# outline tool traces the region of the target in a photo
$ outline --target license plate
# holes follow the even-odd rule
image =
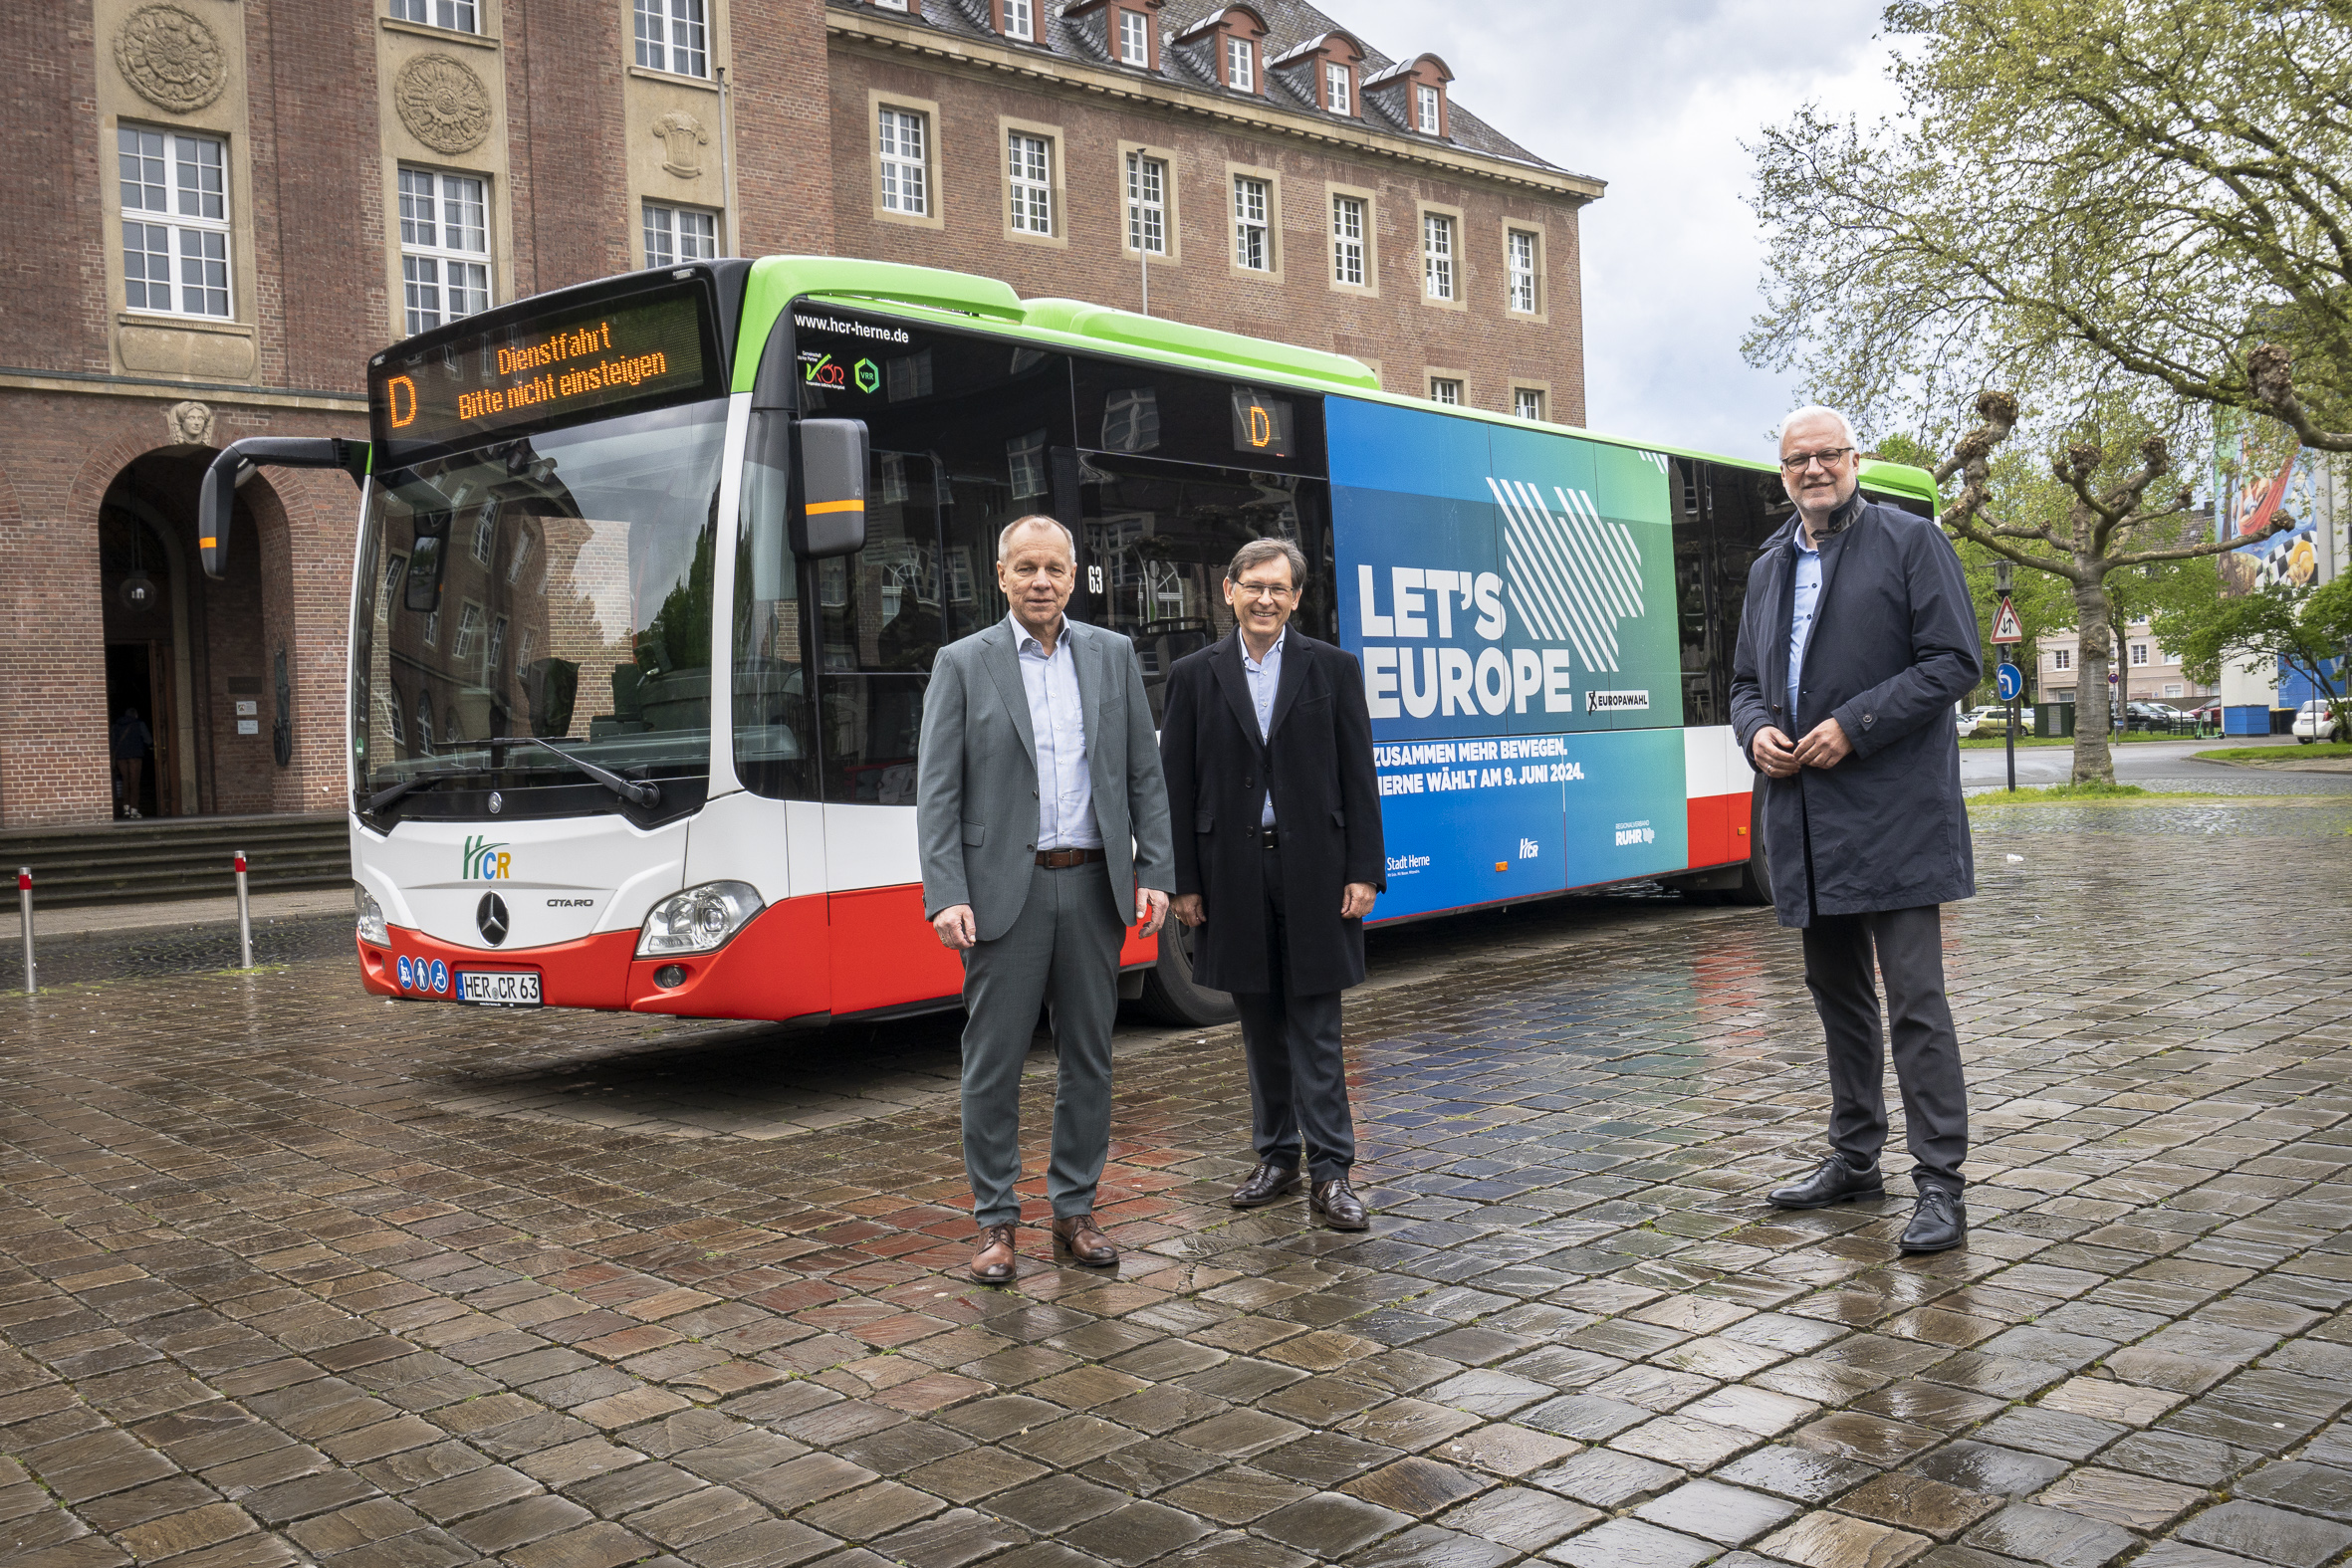
[[[463,972],[458,977],[457,1001],[469,1004],[511,1007],[538,1007],[542,1005],[541,977],[535,973],[497,972]]]

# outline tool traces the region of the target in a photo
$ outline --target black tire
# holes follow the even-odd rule
[[[1201,987],[1191,978],[1191,931],[1171,918],[1159,937],[1157,966],[1145,974],[1140,1009],[1150,1020],[1172,1026],[1204,1027],[1232,1022],[1239,1012],[1229,994]]]
[[[2297,737],[2297,745],[2311,745],[2316,744],[2316,737]]]
[[[1731,901],[1746,905],[1768,906],[1774,901],[1764,839],[1764,782],[1759,778],[1752,788],[1750,831],[1751,852],[1740,888],[1731,895]]]

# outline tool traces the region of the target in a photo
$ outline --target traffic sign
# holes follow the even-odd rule
[[[1997,667],[1997,695],[2001,702],[2012,702],[2021,696],[2024,684],[2020,668],[2014,664],[2002,663]]]
[[[1992,630],[1991,641],[1997,645],[2013,644],[2023,641],[2020,621],[2013,607],[2013,601],[2004,597],[1999,602]]]

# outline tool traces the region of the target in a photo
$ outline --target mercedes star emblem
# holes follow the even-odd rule
[[[509,934],[510,928],[509,913],[502,899],[496,893],[486,893],[478,904],[476,916],[478,928],[486,942],[493,946],[501,945]]]
[[[491,814],[500,814],[503,808],[503,796],[498,790],[492,790],[487,801],[488,809]]]

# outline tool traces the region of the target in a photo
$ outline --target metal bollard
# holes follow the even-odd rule
[[[240,968],[248,970],[254,968],[246,855],[240,850],[235,852],[234,861],[241,959]]]
[[[28,867],[19,867],[18,883],[24,978],[23,991],[30,996],[38,991],[33,918],[32,876]]]

